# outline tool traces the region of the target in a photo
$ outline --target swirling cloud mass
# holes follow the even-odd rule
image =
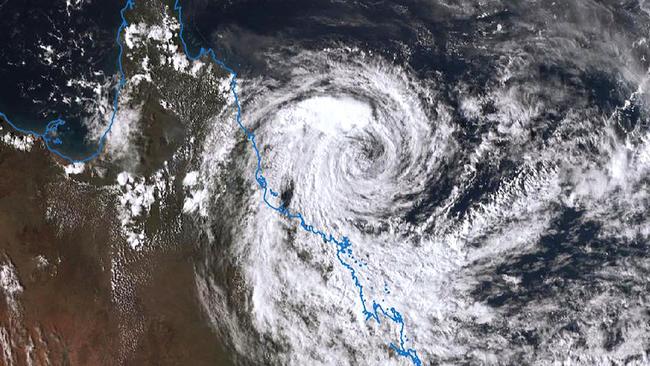
[[[253,179],[258,157],[238,141],[237,132],[214,127],[203,149],[200,177],[211,194],[208,230],[217,242],[196,274],[204,305],[216,328],[221,329],[245,360],[278,364],[407,364],[388,345],[399,340],[400,329],[395,322],[367,320],[363,311],[374,304],[397,309],[404,318],[407,347],[416,349],[425,364],[522,364],[645,362],[648,334],[644,277],[647,272],[648,206],[647,176],[650,169],[650,139],[647,127],[647,21],[647,13],[634,16],[624,10],[581,1],[572,5],[532,5],[526,10],[513,7],[504,19],[468,8],[452,9],[455,19],[476,19],[470,28],[479,34],[447,40],[447,58],[472,56],[476,60],[452,70],[436,63],[417,70],[415,46],[405,51],[412,61],[403,63],[362,47],[292,48],[291,52],[272,47],[263,56],[270,72],[241,77],[242,122],[255,133],[272,205],[300,213],[317,230],[350,240],[352,255],[345,258],[364,288],[362,298],[348,268],[340,264],[336,246],[302,229],[299,220],[292,220],[265,205]],[[626,21],[627,30],[598,29],[575,15],[589,10],[597,23]],[[232,175],[251,183],[232,195],[227,189],[238,184]],[[213,122],[221,126],[235,117],[228,109]],[[247,162],[237,157],[245,151]]]

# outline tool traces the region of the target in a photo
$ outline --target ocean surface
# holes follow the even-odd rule
[[[57,131],[63,144],[57,147],[60,151],[75,157],[84,155],[97,148],[96,141],[87,138],[89,119],[95,118],[100,108],[111,108],[106,103],[111,97],[116,83],[117,55],[116,32],[121,21],[119,11],[123,5],[123,1],[5,1],[0,7],[0,31],[4,36],[0,40],[0,78],[3,82],[3,87],[0,91],[0,111],[6,114],[14,124],[21,128],[43,133],[48,122],[60,118],[67,123]]]

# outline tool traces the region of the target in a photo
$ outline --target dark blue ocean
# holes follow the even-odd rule
[[[58,118],[65,119],[66,125],[58,129],[58,135],[64,143],[56,149],[74,158],[82,156],[97,148],[96,142],[86,141],[87,130],[81,121],[94,113],[96,97],[93,87],[96,83],[110,84],[107,93],[109,97],[114,87],[117,68],[117,46],[115,40],[117,30],[121,21],[119,10],[124,5],[122,0],[100,1],[83,1],[78,5],[68,5],[66,1],[21,0],[17,1],[6,1],[0,8],[0,35],[0,78],[3,82],[3,87],[0,91],[0,110],[18,127],[43,133],[48,122]]]

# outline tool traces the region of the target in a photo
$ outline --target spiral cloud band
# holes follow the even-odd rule
[[[577,362],[605,362],[642,349],[642,342],[630,336],[620,356],[600,354],[601,340],[588,336],[601,327],[596,321],[603,310],[602,301],[578,289],[594,281],[609,292],[600,292],[609,304],[619,289],[606,279],[612,269],[603,263],[607,254],[626,264],[649,234],[643,213],[649,196],[641,190],[649,168],[647,127],[625,118],[633,109],[645,116],[647,75],[640,68],[628,75],[630,87],[622,89],[620,105],[608,109],[597,103],[588,87],[591,76],[583,76],[587,58],[560,61],[554,53],[536,59],[506,43],[507,57],[494,57],[490,72],[479,88],[470,79],[422,78],[416,71],[372,52],[349,48],[298,51],[290,55],[270,52],[265,57],[276,72],[240,80],[241,122],[255,134],[259,156],[251,151],[234,128],[224,126],[233,119],[232,107],[222,111],[202,148],[201,178],[210,195],[207,229],[216,241],[208,256],[215,259],[197,268],[197,283],[207,313],[244,360],[277,364],[404,364],[410,359],[399,352],[414,350],[423,364],[470,362],[497,364],[503,360],[540,365],[566,359],[564,350],[579,344],[583,351],[569,358]],[[539,64],[562,62],[583,80],[539,76],[549,71]],[[256,175],[258,156],[268,194],[261,198]],[[638,306],[619,321],[633,326]],[[231,193],[240,180],[248,188]],[[572,329],[573,319],[580,319],[581,329]],[[628,271],[644,271],[639,266],[630,264]],[[611,245],[626,250],[612,255]]]

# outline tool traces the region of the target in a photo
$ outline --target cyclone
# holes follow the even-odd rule
[[[366,332],[395,339],[361,339],[353,328],[348,335],[327,340],[345,347],[360,341],[369,342],[375,347],[395,346],[394,359],[401,353],[420,365],[416,350],[405,348],[404,319],[395,306],[388,275],[413,259],[410,255],[399,258],[392,256],[390,248],[410,251],[413,239],[408,232],[399,228],[400,220],[427,187],[427,178],[436,167],[434,161],[448,149],[448,136],[452,131],[444,114],[439,117],[427,102],[433,101],[433,90],[427,90],[412,80],[407,72],[357,50],[303,54],[293,61],[305,66],[308,59],[312,68],[297,69],[288,82],[281,85],[274,80],[248,80],[256,92],[242,103],[247,106],[242,116],[256,136],[256,145],[261,155],[259,172],[268,188],[267,207],[259,209],[254,196],[250,204],[255,213],[247,219],[253,227],[247,230],[263,236],[237,239],[251,242],[251,246],[237,246],[237,257],[254,262],[242,264],[250,282],[255,318],[259,332],[275,333],[274,323],[283,320],[270,310],[287,306],[286,293],[270,294],[268,280],[274,281],[272,288],[279,288],[290,279],[292,291],[298,290],[304,277],[272,269],[291,265],[285,250],[268,244],[289,240],[319,274],[331,287],[348,289],[349,305],[330,299],[340,295],[327,289],[318,295],[320,306],[335,306],[337,315],[313,311],[313,322],[325,328],[340,323],[337,317],[349,312],[363,328],[369,327],[368,317],[377,323]],[[287,356],[290,363],[311,362],[327,355],[316,354],[299,356],[290,351]],[[306,298],[298,300],[293,306],[309,306],[309,292],[316,288],[307,286]],[[272,234],[262,232],[260,226],[275,222]],[[387,254],[395,260],[394,268],[383,268]],[[258,154],[252,154],[249,169],[254,172]],[[326,340],[321,336],[314,336],[311,348]],[[438,125],[431,125],[429,113],[440,119]],[[275,334],[278,342],[291,335]],[[204,166],[214,166],[209,154]]]
[[[274,182],[281,193],[279,200],[285,204],[301,208],[305,215],[333,230],[346,232],[356,224],[373,226],[377,218],[386,220],[404,215],[414,201],[426,188],[426,180],[436,168],[442,154],[448,149],[451,127],[444,118],[428,117],[428,112],[436,112],[420,98],[434,98],[431,93],[410,80],[406,72],[376,61],[361,54],[338,55],[333,53],[302,55],[318,65],[298,71],[287,84],[253,101],[249,113],[244,113],[244,119],[255,126],[261,148],[268,150],[263,161],[269,182]]]
[[[645,52],[644,45],[630,51],[597,46],[581,55],[575,54],[565,28],[558,25],[552,38],[529,33],[514,43],[498,34],[473,56],[480,61],[461,74],[448,63],[439,70],[415,69],[416,63],[361,47],[294,47],[290,51],[272,48],[264,54],[267,72],[238,74],[229,107],[214,119],[201,149],[199,173],[208,197],[208,212],[199,220],[210,240],[205,261],[197,266],[197,285],[204,308],[216,330],[229,341],[241,363],[349,365],[404,364],[550,364],[557,362],[588,364],[643,359],[647,328],[641,322],[645,300],[638,277],[647,271],[647,174],[650,170],[647,116],[647,67],[641,62],[619,67],[617,58]],[[612,315],[623,294],[636,293],[624,312]],[[500,23],[494,32],[505,32]]]
[[[437,156],[446,149],[447,135],[452,131],[443,118],[437,126],[432,126],[420,98],[432,97],[410,80],[405,72],[377,61],[367,60],[363,53],[340,54],[326,52],[322,55],[302,55],[297,62],[306,66],[305,58],[311,59],[314,69],[307,68],[292,76],[291,82],[273,92],[263,94],[269,99],[253,100],[261,106],[252,105],[249,109],[255,114],[244,114],[244,119],[254,124],[259,146],[265,152],[262,170],[268,172],[264,178],[269,182],[278,182],[278,192],[271,190],[271,206],[285,210],[289,219],[298,214],[290,213],[294,207],[299,208],[301,227],[310,234],[316,233],[326,242],[334,242],[338,247],[337,257],[344,272],[349,272],[357,289],[362,315],[380,322],[382,314],[401,327],[403,323],[402,316],[386,299],[391,293],[385,273],[391,270],[384,268],[387,249],[401,247],[400,241],[409,240],[395,219],[404,215],[413,202],[426,188],[426,177],[430,176]],[[413,349],[411,355],[416,365],[420,362]],[[401,345],[401,352],[409,356],[408,350]],[[400,327],[398,338],[403,340],[403,331]],[[342,241],[330,238],[342,235]],[[390,235],[376,235],[388,230]],[[345,241],[353,237],[351,246]],[[371,310],[380,305],[379,312]],[[379,275],[368,273],[374,269]],[[407,256],[401,260],[413,260]],[[403,265],[398,261],[392,265]]]

